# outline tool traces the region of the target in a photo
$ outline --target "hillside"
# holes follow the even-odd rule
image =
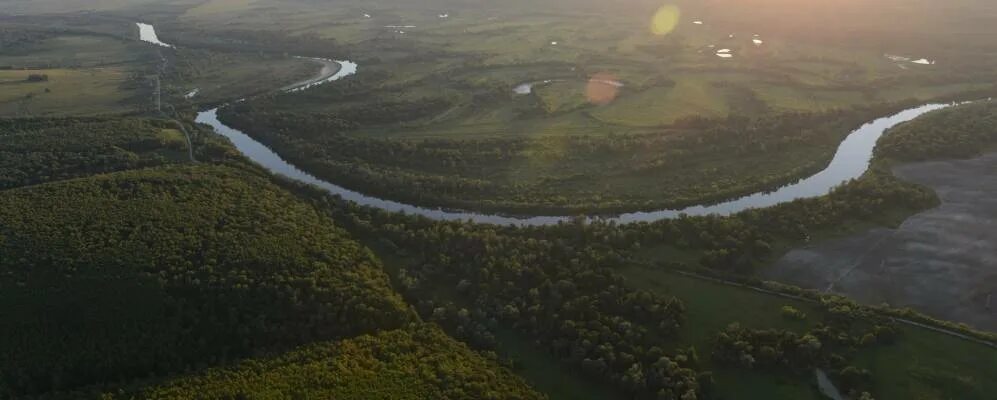
[[[112,174],[0,192],[0,262],[1,314],[8,316],[0,334],[5,351],[0,367],[5,392],[26,393],[108,382],[182,370],[235,359],[263,348],[282,348],[311,341],[347,337],[400,326],[411,319],[404,304],[389,287],[376,259],[341,231],[323,221],[315,212],[259,177],[227,167],[174,167]]]
[[[315,399],[392,399],[403,400],[448,399],[517,400],[546,398],[530,389],[519,379],[490,360],[481,357],[437,328],[427,325],[419,325],[336,342],[319,343],[276,357],[249,360],[232,367],[212,369],[192,376],[183,377],[155,387],[140,390],[137,395],[118,396],[113,398],[140,398],[162,400],[177,399],[275,399],[292,398]]]

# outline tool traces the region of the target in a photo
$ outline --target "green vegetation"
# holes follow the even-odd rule
[[[77,115],[118,112],[134,107],[128,104],[132,98],[143,91],[138,88],[128,88],[136,85],[125,70],[113,68],[84,70],[58,69],[26,70],[0,70],[0,110],[0,115],[15,116]],[[32,82],[29,77],[35,74],[43,74],[49,77],[46,81]],[[151,104],[151,95],[145,104]]]
[[[233,100],[283,87],[315,75],[319,68],[316,63],[305,60],[257,53],[223,52],[181,48],[169,54],[170,59],[166,75],[167,92],[179,101],[187,99],[197,104],[213,104]]]
[[[0,116],[19,116],[24,117],[108,114],[143,110],[153,107],[154,85],[147,75],[155,73],[151,68],[158,59],[154,50],[125,38],[127,26],[109,24],[100,17],[86,18],[85,28],[80,28],[81,21],[72,16],[37,19],[31,18],[22,19],[0,18]],[[42,75],[48,79],[34,79]]]
[[[274,110],[271,106],[296,97],[295,93],[236,105],[222,110],[220,116],[228,124],[241,129],[268,144],[292,162],[333,181],[372,194],[424,205],[445,204],[466,209],[509,210],[523,213],[617,211],[685,206],[723,200],[789,182],[824,168],[843,137],[867,120],[902,109],[906,104],[868,106],[861,110],[790,114],[756,118],[733,117],[716,120],[690,119],[660,135],[622,135],[603,138],[583,137],[449,140],[434,138],[406,141],[364,139],[341,133],[362,124],[365,115],[418,116],[437,105],[431,101],[399,111],[397,104],[383,104],[363,112],[353,111],[338,116]],[[658,183],[647,187],[641,180],[653,179]],[[337,90],[355,90],[345,81],[346,88]]]
[[[997,372],[993,369],[997,364],[997,351],[982,348],[978,345],[935,332],[905,327],[901,333],[901,340],[895,345],[873,352],[861,352],[857,354],[855,364],[869,371],[874,378],[874,391],[879,399],[941,399],[956,398],[970,400],[983,400],[991,398],[997,391],[997,382],[993,378]]]
[[[277,357],[247,360],[229,368],[210,370],[140,391],[134,396],[110,396],[105,398],[182,399],[269,399],[302,398],[357,399],[450,399],[521,400],[546,398],[530,389],[520,380],[494,362],[483,357],[447,336],[436,327],[423,325],[335,342],[314,344]]]
[[[5,350],[0,369],[2,392],[10,394],[27,394],[167,373],[238,358],[260,349],[283,348],[311,341],[345,337],[398,326],[410,319],[403,302],[390,289],[377,261],[343,232],[324,222],[315,212],[257,176],[227,167],[170,167],[98,176],[0,192],[0,243],[3,299],[0,314],[10,317],[0,330]]]
[[[0,140],[4,144],[0,152],[0,190],[16,187],[116,171],[161,165],[187,159],[187,144],[183,135],[174,125],[158,121],[138,119],[75,118],[71,119],[0,119]]]
[[[148,47],[138,43],[105,36],[74,34],[60,34],[50,31],[35,31],[31,29],[12,28],[1,28],[0,39],[7,41],[0,56],[0,65],[8,69],[40,69],[60,67],[65,68],[94,68],[147,62]]]
[[[988,100],[935,112],[894,129],[880,141],[876,150],[877,156],[898,161],[921,161],[929,159],[952,158],[967,158],[979,155],[986,149],[991,148],[997,143],[997,103]]]
[[[362,72],[341,82],[298,93],[263,95],[221,110],[222,118],[254,135],[309,171],[375,194],[422,203],[502,210],[571,212],[659,207],[711,201],[783,183],[823,166],[846,132],[863,122],[930,98],[987,93],[994,78],[989,43],[950,41],[993,29],[987,24],[964,24],[964,32],[939,29],[937,40],[925,40],[917,19],[938,10],[934,4],[904,15],[891,0],[863,8],[838,4],[833,25],[794,26],[791,0],[758,0],[787,10],[776,16],[760,10],[754,20],[733,19],[750,1],[707,10],[683,2],[679,28],[664,38],[647,33],[647,15],[661,4],[635,0],[621,5],[585,0],[460,5],[441,0],[402,2],[346,0],[334,6],[298,0],[216,0],[121,4],[92,0],[92,7],[112,12],[0,18],[0,64],[11,64],[9,87],[41,89],[81,74],[119,72],[127,98],[113,103],[110,89],[16,113],[84,114],[148,110],[148,74],[160,74],[165,100],[177,107],[178,123],[127,116],[0,119],[0,317],[0,397],[87,398],[395,398],[576,399],[716,400],[742,398],[819,399],[812,370],[825,369],[836,386],[860,399],[985,399],[993,393],[997,352],[983,345],[895,320],[902,318],[992,341],[992,336],[900,310],[861,306],[843,299],[750,280],[751,274],[788,247],[875,223],[890,223],[937,202],[932,193],[892,177],[888,161],[971,154],[992,138],[992,105],[977,105],[944,113],[899,128],[885,140],[871,172],[825,196],[726,217],[698,217],[624,226],[579,220],[554,226],[521,228],[440,222],[356,206],[314,189],[266,176],[237,156],[229,144],[190,125],[192,109],[274,89],[313,73],[316,66],[289,55],[355,59]],[[180,48],[137,47],[114,38],[133,38],[136,17],[154,18],[162,39]],[[673,272],[687,270],[762,286],[766,293]],[[938,57],[939,65],[916,65],[883,57],[895,53]],[[937,24],[954,24],[973,19],[961,8],[949,6]],[[197,163],[189,163],[180,124],[191,132]],[[517,83],[547,81],[525,96],[511,93]],[[993,5],[979,0],[958,0],[980,14]],[[734,49],[734,59],[716,58],[710,45]],[[48,11],[51,1],[16,9]],[[884,14],[902,22],[879,29]],[[180,99],[194,88],[202,91],[188,102]],[[65,57],[74,43],[82,51]]]
[[[410,261],[396,272],[397,285],[425,319],[440,324],[456,337],[475,346],[490,349],[497,348],[495,330],[499,326],[511,327],[561,365],[585,378],[615,387],[618,392],[634,398],[701,398],[709,381],[708,375],[701,381],[694,352],[665,345],[683,323],[685,316],[683,303],[675,298],[624,288],[621,277],[612,270],[624,261],[612,249],[586,239],[585,226],[575,225],[552,228],[539,239],[527,233],[459,223],[436,223],[405,216],[362,209],[332,207],[329,211],[342,225],[364,239],[381,243],[382,248],[395,249],[396,254]],[[331,201],[327,196],[320,204]]]
[[[660,3],[637,0],[609,5],[581,0],[514,2],[501,6],[431,1],[404,4],[383,0],[343,3],[341,7],[318,7],[309,2],[282,1],[278,10],[260,2],[226,1],[206,3],[183,14],[171,40],[189,46],[241,49],[347,58],[359,63],[361,73],[339,84],[302,93],[255,99],[224,111],[225,121],[241,127],[295,163],[347,187],[388,198],[427,205],[530,214],[547,213],[571,214],[675,207],[721,200],[783,184],[824,167],[842,137],[867,119],[869,110],[882,112],[937,98],[968,98],[993,87],[991,48],[977,40],[952,41],[965,33],[953,29],[993,6],[970,0],[955,13],[936,11],[934,4],[909,7],[858,0],[835,12],[849,15],[832,28],[824,23],[802,29],[791,21],[819,5],[763,1],[757,6],[785,9],[778,19],[767,10],[745,10],[741,4],[705,7],[695,2],[678,2],[682,13],[675,31],[663,37],[650,33],[648,17]],[[923,25],[909,23],[938,15],[939,37],[925,38]],[[512,88],[527,82],[537,83],[531,94],[515,94]],[[728,8],[760,18],[735,21]],[[874,24],[899,19],[906,22],[883,30]],[[873,39],[856,40],[839,34],[843,30]],[[714,54],[723,47],[735,55],[725,60]],[[911,62],[922,56],[940,61],[926,65]],[[970,30],[981,34],[988,29],[974,24]]]

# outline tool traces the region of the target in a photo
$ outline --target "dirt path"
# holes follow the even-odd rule
[[[764,278],[822,290],[827,289],[869,304],[887,303],[897,307],[910,307],[935,317],[965,323],[983,330],[997,330],[997,312],[990,303],[997,290],[997,153],[970,160],[929,162],[910,164],[895,168],[894,173],[900,178],[934,188],[942,200],[941,206],[910,217],[897,229],[875,229],[849,237],[825,242],[791,251],[763,273]]]

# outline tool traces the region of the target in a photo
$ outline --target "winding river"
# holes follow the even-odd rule
[[[839,146],[830,164],[818,173],[772,191],[762,192],[715,204],[691,206],[687,208],[628,213],[599,219],[624,224],[672,219],[683,215],[698,216],[715,214],[729,215],[750,209],[768,207],[800,199],[824,196],[834,188],[864,174],[869,167],[877,140],[889,129],[929,112],[952,106],[954,104],[926,104],[869,122],[850,133]],[[346,200],[389,211],[423,216],[434,220],[461,221],[501,225],[540,226],[570,221],[574,217],[562,216],[543,216],[521,217],[433,208],[416,206],[370,196],[351,190],[321,179],[292,165],[266,146],[240,131],[223,124],[217,117],[218,107],[198,113],[196,122],[212,126],[216,132],[228,138],[242,154],[272,172],[300,182],[317,186]],[[358,65],[348,61],[336,61],[341,67],[334,71],[327,64],[330,60],[312,59],[325,65],[318,77],[281,89],[288,92],[300,91],[317,85],[338,80],[357,73]],[[150,27],[140,30],[142,40],[161,45],[155,35],[155,30]]]

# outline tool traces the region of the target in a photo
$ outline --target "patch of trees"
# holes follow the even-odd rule
[[[997,103],[988,100],[933,112],[890,130],[879,142],[876,149],[876,156],[901,161],[921,161],[929,159],[950,158],[964,158],[978,155],[984,150],[993,146],[997,141]]]
[[[805,333],[774,329],[762,330],[744,328],[737,324],[732,324],[718,334],[713,359],[724,365],[740,368],[766,370],[799,375],[809,375],[816,368],[829,369],[839,389],[854,399],[873,391],[872,375],[867,371],[848,365],[847,359],[862,349],[878,345],[889,345],[896,341],[900,332],[893,321],[847,300],[830,296],[822,299],[820,310],[826,314],[824,321]]]
[[[315,341],[336,339],[400,327],[412,320],[408,307],[392,289],[376,258],[312,208],[254,174],[227,167],[201,165],[129,171],[0,191],[0,313],[7,320],[0,327],[0,397],[12,398],[91,385],[112,385],[140,378],[170,374],[234,361],[264,350],[276,351]]]
[[[396,278],[407,299],[415,304],[423,318],[445,325],[453,335],[485,348],[495,343],[494,331],[498,326],[511,327],[532,340],[554,357],[583,376],[611,384],[631,396],[642,399],[694,399],[703,396],[711,380],[708,373],[701,373],[694,350],[675,350],[666,345],[684,319],[684,305],[677,299],[630,289],[614,270],[626,261],[611,248],[593,241],[552,237],[548,239],[506,234],[505,229],[458,223],[439,223],[369,209],[329,207],[330,213],[348,229],[411,261],[399,269]],[[331,206],[333,200],[327,197],[319,205]]]
[[[247,360],[230,367],[216,368],[179,378],[125,395],[104,394],[107,399],[143,398],[164,400],[261,398],[265,397],[305,399],[384,399],[415,400],[433,399],[540,400],[546,397],[530,389],[523,380],[502,367],[498,363],[475,352],[449,337],[438,328],[430,325],[414,325],[402,329],[382,332],[341,341],[312,344],[278,356]]]
[[[28,82],[45,82],[49,81],[49,76],[46,74],[29,74],[29,75],[26,80]]]
[[[187,145],[182,136],[163,134],[176,127],[167,122],[132,118],[109,119],[105,118],[67,118],[63,119],[0,119],[0,139],[4,144],[0,151],[0,190],[29,185],[102,173],[174,163],[186,149]]]

